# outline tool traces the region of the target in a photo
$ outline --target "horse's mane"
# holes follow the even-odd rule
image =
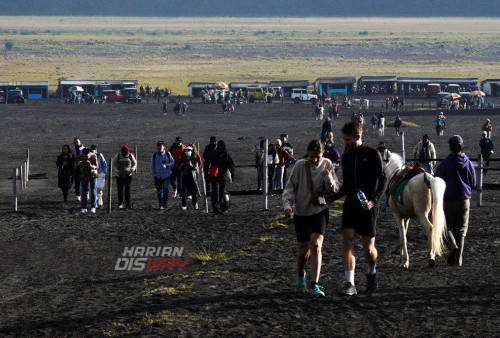
[[[401,157],[399,154],[392,152],[387,163],[385,168],[386,174],[390,174],[394,172],[397,169],[401,169],[403,165],[403,162]]]

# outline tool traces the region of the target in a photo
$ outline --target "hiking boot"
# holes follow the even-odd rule
[[[374,274],[366,274],[367,280],[366,292],[370,294],[375,292],[377,290],[378,286],[376,275],[376,273]]]
[[[447,264],[452,265],[456,265],[456,259],[458,251],[458,247],[456,247],[452,249],[447,259]]]
[[[342,292],[343,296],[344,295],[350,296],[357,295],[356,287],[349,282],[347,282],[344,286]]]
[[[323,287],[318,285],[319,284],[314,284],[314,285],[310,291],[310,292],[313,296],[320,297],[324,297],[325,295],[325,293],[320,289],[323,289]]]
[[[304,272],[304,276],[300,277],[302,276],[297,275],[296,290],[298,292],[306,292],[306,276]]]

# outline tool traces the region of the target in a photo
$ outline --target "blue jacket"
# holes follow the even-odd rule
[[[153,153],[151,161],[151,172],[155,178],[160,178],[165,179],[171,175],[171,169],[174,165],[174,161],[172,155],[168,152],[164,151],[164,152],[160,154],[157,152]],[[162,163],[166,163],[166,168],[162,167]]]
[[[101,153],[99,153],[97,154],[98,166],[98,173],[107,173],[107,163],[104,157]]]
[[[490,156],[493,149],[493,142],[488,138],[482,138],[479,143],[481,150],[481,154],[488,156]]]
[[[443,160],[437,168],[435,176],[440,177],[446,182],[446,189],[444,195],[444,200],[453,201],[459,201],[471,198],[472,189],[476,187],[476,178],[474,166],[464,153],[451,153]]]

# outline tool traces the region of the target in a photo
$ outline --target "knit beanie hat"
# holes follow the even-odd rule
[[[121,154],[126,157],[127,156],[129,156],[130,151],[128,146],[124,145],[125,146],[122,146],[121,150]]]

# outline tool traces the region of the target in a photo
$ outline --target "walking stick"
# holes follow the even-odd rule
[[[206,182],[205,182],[203,166],[202,165],[200,169],[201,179],[203,183],[203,190],[205,201],[205,209],[201,211],[203,212],[201,213],[207,213],[209,212],[208,207],[208,202],[206,190]]]

